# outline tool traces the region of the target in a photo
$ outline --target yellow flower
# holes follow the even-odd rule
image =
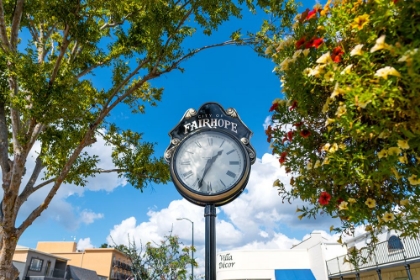
[[[398,142],[398,147],[402,149],[409,149],[410,147],[408,143],[408,140],[400,140],[396,141]]]
[[[396,147],[391,147],[389,148],[388,149],[388,155],[398,155],[402,152],[400,148]]]
[[[284,61],[283,59],[283,62],[280,63],[280,69],[283,71],[285,71],[289,69],[289,64],[291,61],[291,59],[287,57]]]
[[[412,176],[408,177],[408,179],[411,185],[419,185],[420,183],[420,179],[417,177],[418,176],[413,174]]]
[[[389,48],[389,44],[388,46],[385,42],[385,35],[383,35],[377,39],[375,45],[371,48],[370,52],[372,53],[378,50],[387,49]]]
[[[310,51],[310,49],[308,48],[304,50],[303,50],[302,54],[303,53],[305,57],[307,57]]]
[[[330,71],[328,72],[324,75],[324,79],[328,82],[330,82],[334,81],[334,72]]]
[[[370,198],[368,198],[365,203],[370,209],[371,207],[371,209],[376,207],[376,201],[374,199]]]
[[[385,67],[380,69],[378,69],[374,75],[374,76],[378,76],[376,77],[387,79],[389,75],[399,77],[401,77],[401,75],[395,68],[388,66]]]
[[[363,54],[363,53],[362,49],[364,45],[362,44],[358,44],[360,45],[356,45],[350,53],[351,56],[359,56]]]
[[[307,68],[303,70],[303,74],[307,76],[310,76],[310,74],[312,70],[311,68]]]
[[[330,162],[328,157],[327,157],[323,160],[322,165],[328,165]]]
[[[273,46],[270,46],[266,48],[265,53],[266,55],[271,54],[273,50],[272,47]]]
[[[346,105],[344,104],[340,106],[337,109],[336,113],[335,113],[337,117],[340,117],[346,113]]]
[[[356,199],[352,198],[349,198],[348,201],[351,205],[352,204],[356,203]]]
[[[392,221],[395,219],[394,214],[392,213],[387,212],[385,213],[384,214],[382,218],[385,222]]]
[[[336,121],[334,120],[336,119],[327,118],[326,123],[325,121],[325,126],[327,126]]]
[[[348,210],[348,202],[344,201],[343,201],[339,204],[338,208],[339,206],[339,210]]]
[[[357,17],[356,17],[351,25],[352,28],[356,29],[356,28],[360,30],[369,22],[369,15],[365,14],[362,15]]]
[[[353,66],[353,64],[351,64],[349,65],[343,69],[340,73],[342,75],[346,74],[350,74],[351,70],[351,69]]]
[[[331,99],[335,99],[336,96],[342,95],[343,92],[344,94],[344,90],[343,90],[339,88],[339,85],[338,81],[335,85],[334,89],[330,97]]]
[[[407,206],[409,204],[409,200],[407,199],[402,199],[404,200],[400,200],[400,205],[403,206]]]
[[[329,63],[332,62],[331,55],[330,57],[330,52],[327,52],[317,59],[316,63],[323,64]]]
[[[408,160],[406,155],[404,152],[403,156],[399,157],[399,162],[403,164],[407,164],[408,162]]]
[[[418,52],[418,48],[414,48],[416,49],[406,51],[404,55],[397,61],[400,62],[404,62],[412,60],[412,56],[413,56]]]
[[[294,52],[296,53],[293,54],[293,58],[297,58],[302,52],[302,50],[300,49]]]
[[[365,228],[365,231],[372,231],[372,226],[371,225],[367,225]]]
[[[329,150],[330,153],[334,153],[338,150],[338,146],[337,143],[333,143],[330,149]]]
[[[277,179],[273,182],[273,187],[280,187],[280,181],[281,180]]]
[[[388,155],[388,151],[386,149],[382,149],[377,155],[378,155],[378,158],[387,157]]]
[[[313,167],[313,165],[311,161],[310,160],[307,164],[306,168],[307,170],[311,170]]]
[[[309,76],[319,77],[323,72],[323,70],[325,66],[323,64],[322,66],[318,65],[313,69],[310,69],[310,71],[308,75]]]
[[[323,106],[322,111],[324,113],[326,113],[327,112],[329,108],[329,104],[331,103],[331,99],[328,97],[326,100],[326,101]]]
[[[328,151],[331,145],[328,143],[326,143],[322,148],[321,150],[324,151]]]
[[[321,164],[319,160],[318,159],[315,163],[314,168],[317,168],[321,166]]]

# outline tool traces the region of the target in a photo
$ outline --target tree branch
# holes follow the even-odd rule
[[[8,128],[6,118],[5,105],[4,101],[1,101],[0,104],[0,163],[3,176],[9,172],[10,170],[9,160],[8,155]]]
[[[0,0],[0,34],[1,46],[4,51],[10,51],[11,47],[9,41],[8,41],[6,24],[4,14],[4,9],[3,0]],[[6,48],[6,49],[4,48],[5,46]]]
[[[13,17],[11,28],[11,37],[10,41],[11,47],[14,51],[15,50],[17,46],[19,29],[22,15],[23,11],[23,5],[25,0],[17,0]]]
[[[50,84],[53,84],[58,73],[58,71],[61,65],[61,62],[64,56],[68,46],[70,42],[68,39],[70,27],[69,25],[66,25],[63,35],[63,41],[61,44],[60,53],[58,57],[54,66],[53,72],[52,72],[50,80]]]
[[[30,178],[27,183],[24,189],[17,199],[17,206],[15,206],[19,209],[21,205],[25,202],[30,195],[38,189],[40,188],[38,184],[37,188],[33,188],[33,187],[37,180],[41,172],[44,167],[42,163],[41,156],[40,154],[36,159],[35,167],[34,168]],[[42,183],[43,185],[44,186],[54,181],[54,179],[50,180],[49,180]]]
[[[132,13],[129,13],[121,19],[123,20],[119,22],[108,23],[110,22],[105,23],[103,26],[101,26],[99,30],[101,31],[106,28],[110,28],[118,26],[123,25],[127,18],[133,14],[135,12],[130,12]]]
[[[105,64],[104,62],[100,62],[100,63],[93,65],[84,70],[75,77],[78,79],[79,79],[85,75],[89,73],[96,68],[101,66]]]

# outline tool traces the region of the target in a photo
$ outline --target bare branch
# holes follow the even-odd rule
[[[34,168],[32,174],[25,187],[21,194],[19,196],[17,202],[17,208],[21,208],[20,207],[35,190],[33,187],[39,176],[41,172],[44,167],[42,163],[41,156],[39,155],[36,159],[35,167]]]
[[[101,66],[105,64],[104,62],[99,62],[101,63],[95,64],[93,65],[83,71],[76,76],[77,79],[79,79],[85,75],[89,73],[96,68]]]
[[[24,0],[17,0],[13,17],[11,29],[11,37],[10,41],[11,47],[14,51],[15,50],[17,46],[19,29],[22,15],[23,11],[23,8]]]
[[[0,35],[1,45],[2,49],[6,51],[10,51],[11,47],[9,41],[8,41],[6,24],[4,14],[4,9],[3,0],[0,0]]]
[[[53,72],[52,72],[50,80],[50,84],[54,83],[56,76],[57,78],[58,71],[61,65],[61,62],[64,56],[68,46],[70,42],[68,38],[69,34],[70,26],[68,25],[66,25],[63,36],[63,41],[61,44],[60,53],[58,57],[54,66]]]
[[[110,173],[119,172],[123,172],[127,170],[122,169],[118,169],[118,168],[116,169],[109,169],[107,170],[103,169],[99,169],[98,168],[97,173]]]
[[[1,101],[0,104],[0,162],[1,168],[3,175],[9,172],[10,170],[8,155],[8,128],[6,120],[6,116],[5,107],[4,101]]]

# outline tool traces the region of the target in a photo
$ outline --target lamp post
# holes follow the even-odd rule
[[[193,262],[194,260],[194,222],[187,218],[177,218],[177,220],[186,220],[190,222],[192,226],[192,247],[191,252],[192,256],[192,260]],[[192,279],[194,279],[194,265],[192,261],[191,265],[191,271]]]

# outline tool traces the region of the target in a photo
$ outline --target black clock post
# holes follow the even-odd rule
[[[179,193],[186,199],[192,203],[204,207],[205,225],[205,280],[216,280],[216,229],[215,225],[216,207],[224,205],[232,201],[241,194],[245,188],[249,178],[251,166],[255,161],[256,153],[250,142],[252,133],[239,117],[235,109],[231,108],[224,110],[218,103],[210,102],[202,105],[198,110],[188,109],[181,120],[169,134],[171,138],[170,144],[165,152],[164,158],[170,166],[170,172],[172,180]]]

